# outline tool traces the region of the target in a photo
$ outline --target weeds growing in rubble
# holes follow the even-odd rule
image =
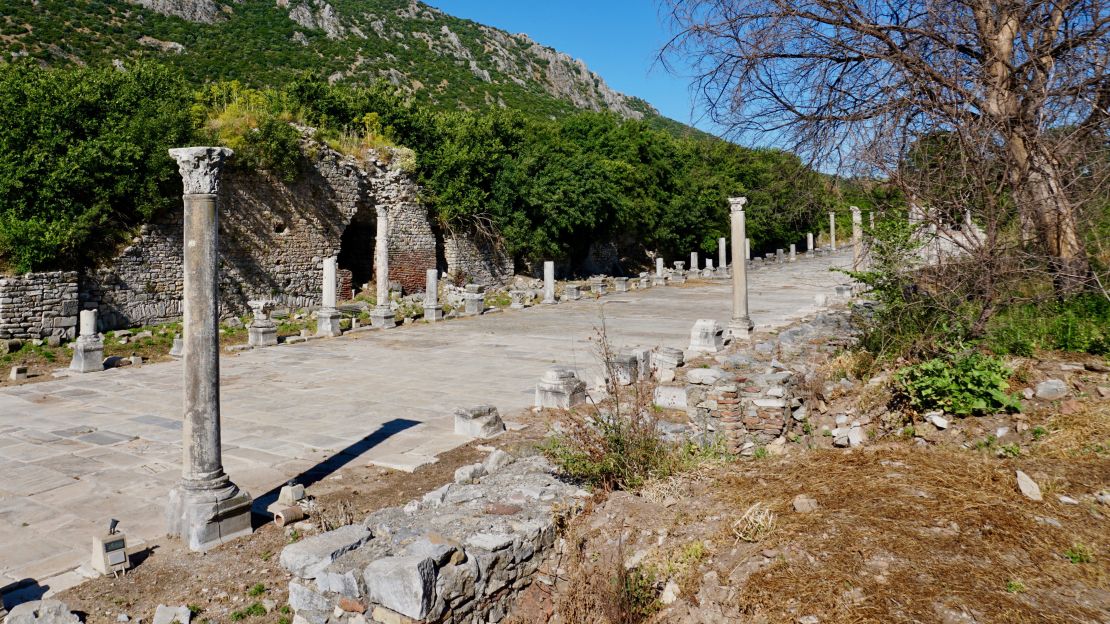
[[[595,342],[598,357],[605,367],[608,399],[567,413],[560,430],[552,434],[539,448],[567,476],[603,490],[637,489],[650,479],[658,479],[689,470],[706,462],[719,461],[729,456],[720,440],[699,444],[689,440],[678,443],[665,440],[660,428],[659,414],[652,402],[652,381],[642,379],[628,386],[620,386],[615,368],[616,355],[608,339],[603,313]]]

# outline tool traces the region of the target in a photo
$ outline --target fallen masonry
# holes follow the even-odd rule
[[[289,603],[298,624],[362,624],[368,621],[390,622],[465,623],[500,622],[511,599],[530,584],[534,573],[557,543],[556,527],[580,510],[589,493],[556,477],[552,466],[540,456],[516,460],[502,451],[494,451],[484,463],[461,468],[459,479],[403,506],[375,511],[360,524],[347,526],[290,544],[281,552],[280,563],[294,577],[289,586]]]

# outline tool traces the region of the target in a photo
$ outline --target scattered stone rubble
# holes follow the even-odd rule
[[[864,417],[854,418],[849,414],[829,414],[825,418],[800,387],[815,376],[814,363],[824,359],[809,357],[816,351],[830,352],[842,343],[836,339],[851,334],[847,311],[821,313],[813,319],[784,331],[771,341],[757,342],[752,349],[739,353],[715,355],[709,350],[690,349],[695,356],[708,353],[717,365],[687,363],[678,379],[679,366],[684,363],[678,350],[661,349],[654,354],[656,379],[661,382],[654,391],[654,403],[661,408],[685,410],[697,435],[710,439],[721,436],[729,452],[750,456],[762,447],[770,452],[782,451],[788,435],[812,431],[814,426],[823,426],[835,446],[857,446],[865,441],[864,426],[871,422]],[[706,323],[704,328],[695,327],[692,337],[703,336],[710,341],[710,327]]]
[[[362,522],[301,540],[283,549],[280,563],[294,578],[289,585],[289,602],[297,624],[363,624],[373,622],[485,623],[502,621],[511,598],[531,583],[532,575],[556,542],[557,525],[568,515],[579,512],[588,493],[555,477],[553,467],[541,456],[516,459],[502,451],[494,451],[483,464],[461,467],[455,481],[403,506],[376,511]]]

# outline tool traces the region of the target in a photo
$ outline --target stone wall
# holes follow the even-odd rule
[[[368,621],[449,624],[497,623],[504,618],[513,599],[533,582],[533,576],[556,547],[558,527],[579,511],[590,494],[556,477],[552,466],[540,456],[514,459],[497,449],[483,463],[462,467],[456,472],[455,481],[403,506],[378,510],[360,523],[311,536],[283,548],[279,563],[293,578],[289,585],[289,603],[296,621],[306,624],[364,624]]]
[[[500,285],[506,283],[514,275],[514,262],[495,242],[480,241],[473,237],[461,234],[449,234],[444,239],[444,252],[448,272],[458,283],[476,283],[486,285]]]
[[[221,313],[224,317],[248,313],[247,300],[257,297],[272,298],[285,305],[304,308],[320,304],[323,257],[340,254],[340,268],[351,270],[357,287],[371,277],[377,205],[386,206],[390,217],[390,277],[408,291],[423,291],[426,269],[436,266],[435,238],[424,207],[418,202],[418,187],[410,175],[378,161],[363,164],[323,146],[313,145],[314,159],[307,161],[296,181],[288,184],[264,173],[225,170],[220,199]],[[109,264],[83,275],[80,288],[82,307],[99,309],[106,329],[176,320],[182,315],[181,299],[183,291],[182,262],[183,214],[179,207],[146,226],[125,250]]]
[[[0,278],[0,339],[33,339],[54,336],[73,338],[78,324],[78,272],[59,272],[29,273],[25,275]]]

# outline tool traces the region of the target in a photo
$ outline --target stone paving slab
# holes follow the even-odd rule
[[[468,440],[453,433],[453,409],[490,402],[507,416],[531,406],[535,384],[546,368],[555,363],[574,366],[588,383],[601,373],[594,350],[602,315],[612,345],[686,347],[694,320],[711,317],[727,324],[730,301],[729,281],[611,294],[598,302],[590,299],[499,314],[243,352],[221,357],[221,390],[225,465],[233,480],[256,497],[273,491],[288,479],[342,465],[375,464],[409,472]],[[71,571],[86,561],[90,536],[102,531],[110,518],[118,518],[133,547],[165,535],[162,511],[169,488],[180,475],[181,367],[180,361],[57,379],[0,390],[0,585],[32,578],[56,592],[81,579]],[[781,326],[814,311],[814,294],[828,294],[848,277],[828,270],[851,263],[850,252],[750,272],[751,314],[759,330]]]

